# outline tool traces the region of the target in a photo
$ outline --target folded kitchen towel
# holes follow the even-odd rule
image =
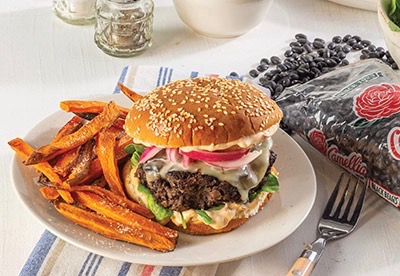
[[[62,240],[46,230],[42,235],[38,242],[25,263],[20,273],[21,276],[42,275],[105,275],[109,276],[116,275],[121,276],[125,275],[154,276],[201,276],[205,275],[210,276],[215,275],[218,264],[190,267],[164,266],[147,265],[130,263],[107,258],[84,250]],[[147,66],[128,66],[123,69],[118,82],[124,84],[133,90],[139,93],[144,94],[158,86],[163,85],[174,80],[200,76],[219,76],[216,74],[205,74],[194,71],[180,70],[167,67]],[[117,84],[113,94],[120,93]]]

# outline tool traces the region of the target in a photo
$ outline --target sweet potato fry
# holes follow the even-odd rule
[[[76,148],[72,149],[60,155],[57,160],[53,167],[54,171],[59,175],[64,178],[71,173],[71,172],[77,161],[80,150],[80,146]]]
[[[69,185],[75,185],[79,183],[80,181],[86,177],[88,173],[90,168],[90,164],[93,158],[94,152],[95,139],[91,139],[83,145],[81,146],[80,147],[77,159],[76,160],[75,166],[73,168],[66,181]]]
[[[174,250],[176,243],[176,239],[172,240],[162,235],[151,232],[145,231],[139,227],[132,228],[127,225],[100,215],[94,212],[87,211],[71,205],[60,202],[55,202],[54,206],[58,212],[59,212],[67,218],[80,225],[104,236],[113,239],[129,242],[140,245],[163,252],[166,252]]]
[[[176,239],[178,235],[177,231],[164,226],[154,221],[148,219],[135,213],[130,210],[119,205],[114,204],[104,199],[100,196],[90,192],[72,192],[73,197],[77,202],[94,211],[102,215],[119,222],[127,225],[133,228],[139,228],[145,231],[157,234],[162,235],[171,240]]]
[[[107,104],[106,102],[98,101],[94,101],[74,100],[70,100],[68,101],[64,101],[60,102],[60,108],[67,112],[80,113],[102,113]],[[119,109],[120,113],[125,117],[129,111],[129,109],[117,105],[116,108]]]
[[[56,200],[60,195],[58,190],[52,187],[44,186],[39,189],[39,190],[44,198],[48,200]]]
[[[71,187],[71,191],[76,191],[91,192],[115,204],[115,205],[119,205],[125,208],[127,208],[136,213],[150,219],[154,218],[154,216],[152,212],[148,209],[135,202],[132,201],[124,197],[119,196],[110,191],[100,187],[91,185],[85,185],[81,186],[75,186]]]
[[[49,144],[40,148],[32,153],[26,161],[27,165],[37,164],[37,163],[50,160],[56,156],[71,149],[82,145],[95,136],[99,131],[112,125],[117,119],[120,115],[119,111],[115,103],[111,101],[97,117],[83,126],[75,132],[70,134],[63,137],[58,141],[54,143]]]
[[[49,180],[56,188],[60,188],[59,192],[62,197],[65,201],[69,203],[73,203],[73,200],[69,192],[64,190],[69,190],[70,186],[62,181],[59,176],[55,173],[51,167],[48,162],[43,162],[33,165],[33,167],[46,176]],[[8,143],[15,152],[23,158],[25,159],[33,153],[33,148],[20,138],[16,138],[8,142]]]
[[[86,185],[91,183],[102,175],[103,171],[98,157],[91,162],[89,172],[87,176],[78,184],[82,185]],[[118,163],[119,164],[127,160],[128,156],[124,149],[128,144],[132,143],[132,138],[125,134],[118,140],[115,150],[115,156]]]
[[[115,153],[116,138],[117,134],[113,131],[104,130],[99,133],[96,146],[96,152],[102,168],[104,176],[109,186],[111,191],[120,196],[126,197],[120,177],[118,165]]]
[[[122,83],[118,83],[118,85],[123,94],[127,96],[130,100],[134,102],[142,98],[143,96],[135,92],[123,84]]]
[[[77,116],[73,116],[58,132],[55,136],[52,141],[54,143],[58,141],[63,137],[74,132],[80,128],[83,124],[83,119]]]

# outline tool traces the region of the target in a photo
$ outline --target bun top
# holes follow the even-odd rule
[[[211,146],[223,144],[230,145],[245,138],[254,137],[263,132],[267,133],[272,127],[274,131],[269,131],[270,136],[276,131],[277,126],[283,115],[277,104],[253,85],[237,80],[218,78],[209,78],[205,77],[176,81],[155,89],[134,103],[125,121],[125,131],[133,138],[134,142],[149,146],[168,147],[174,148]]]

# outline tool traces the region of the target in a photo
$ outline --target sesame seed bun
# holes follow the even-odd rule
[[[133,138],[134,142],[150,146],[181,148],[186,147],[201,147],[213,145],[222,145],[217,149],[224,149],[236,144],[240,145],[244,138],[254,143],[260,142],[253,139],[261,140],[275,132],[282,117],[282,112],[274,101],[254,86],[239,80],[220,78],[195,78],[184,80],[179,80],[157,88],[134,103],[125,121],[125,131]],[[265,133],[264,138],[257,134]]]

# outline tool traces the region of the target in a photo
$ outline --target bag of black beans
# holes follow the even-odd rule
[[[400,207],[400,78],[390,67],[378,60],[372,59],[360,61],[325,74],[306,83],[288,88],[279,95],[276,101],[284,113],[283,123],[306,140],[315,148],[329,159],[353,174],[364,178],[369,187],[397,207]]]

